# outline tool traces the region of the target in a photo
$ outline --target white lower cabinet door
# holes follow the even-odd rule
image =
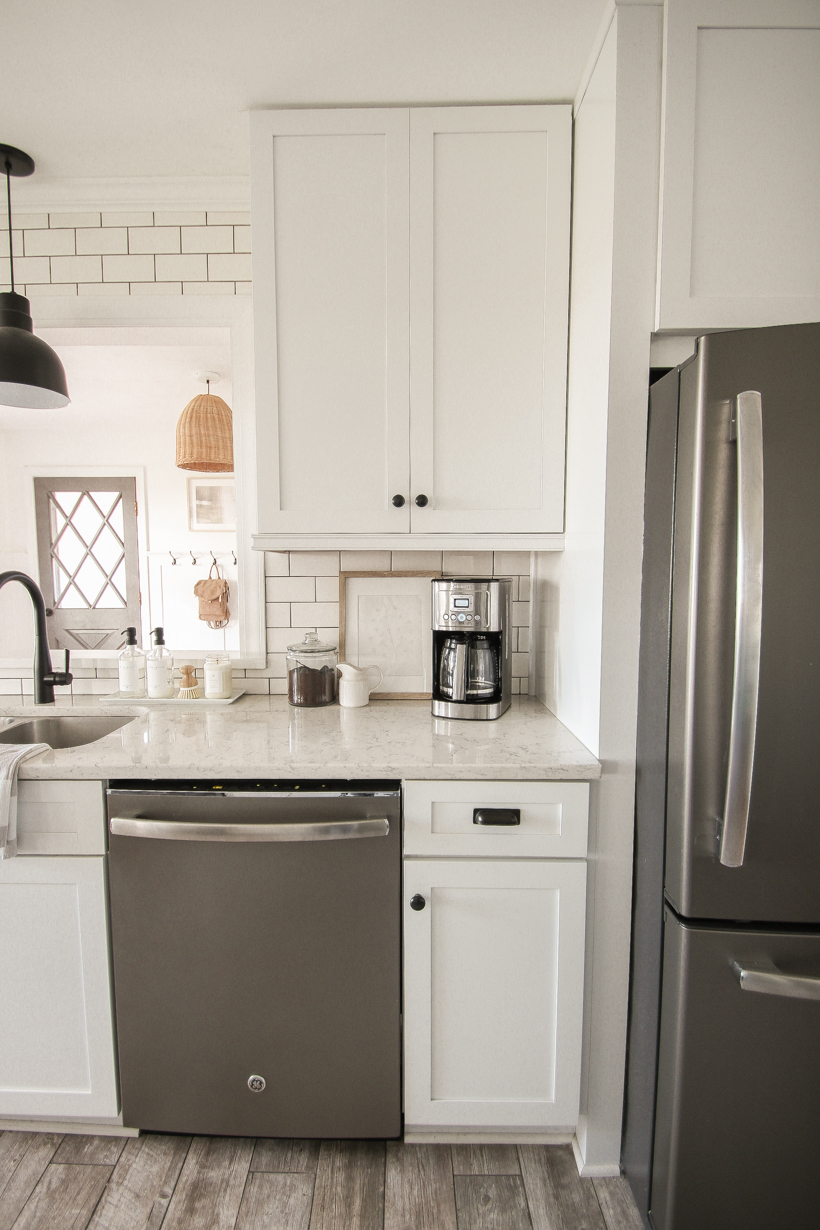
[[[112,1118],[119,1114],[107,922],[105,861],[102,857],[20,857],[0,862],[0,1117]]]
[[[405,862],[404,947],[405,1122],[408,1127],[571,1129],[578,1123],[582,1026],[586,863],[582,861],[412,859]]]

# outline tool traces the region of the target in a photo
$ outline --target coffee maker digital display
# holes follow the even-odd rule
[[[511,651],[510,646],[511,580],[502,578],[454,578],[433,580],[432,624],[433,634],[433,675],[432,711],[435,716],[463,719],[494,719],[504,713],[511,703]]]

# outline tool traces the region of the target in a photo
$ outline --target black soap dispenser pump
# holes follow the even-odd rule
[[[137,631],[135,627],[129,627],[123,631],[127,642],[118,657],[119,695],[128,699],[144,697],[146,692],[146,660],[144,654],[137,644]]]

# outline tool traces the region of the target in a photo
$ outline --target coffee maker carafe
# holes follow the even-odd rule
[[[511,656],[509,638],[511,581],[506,579],[458,578],[433,580],[433,682],[432,713],[441,717],[475,719],[495,719],[511,705]]]

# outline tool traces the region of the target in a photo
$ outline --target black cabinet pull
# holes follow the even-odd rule
[[[473,812],[473,823],[477,825],[492,826],[520,826],[520,809],[490,808],[475,808]]]
[[[428,498],[425,494],[420,494],[415,498],[415,502],[418,507],[425,507],[428,503]]]
[[[392,499],[392,504],[398,508],[402,507],[405,503],[405,497],[400,494],[396,494]]]
[[[419,911],[424,909],[426,904],[425,898],[421,894],[415,893],[410,901],[411,908],[415,911]]]

